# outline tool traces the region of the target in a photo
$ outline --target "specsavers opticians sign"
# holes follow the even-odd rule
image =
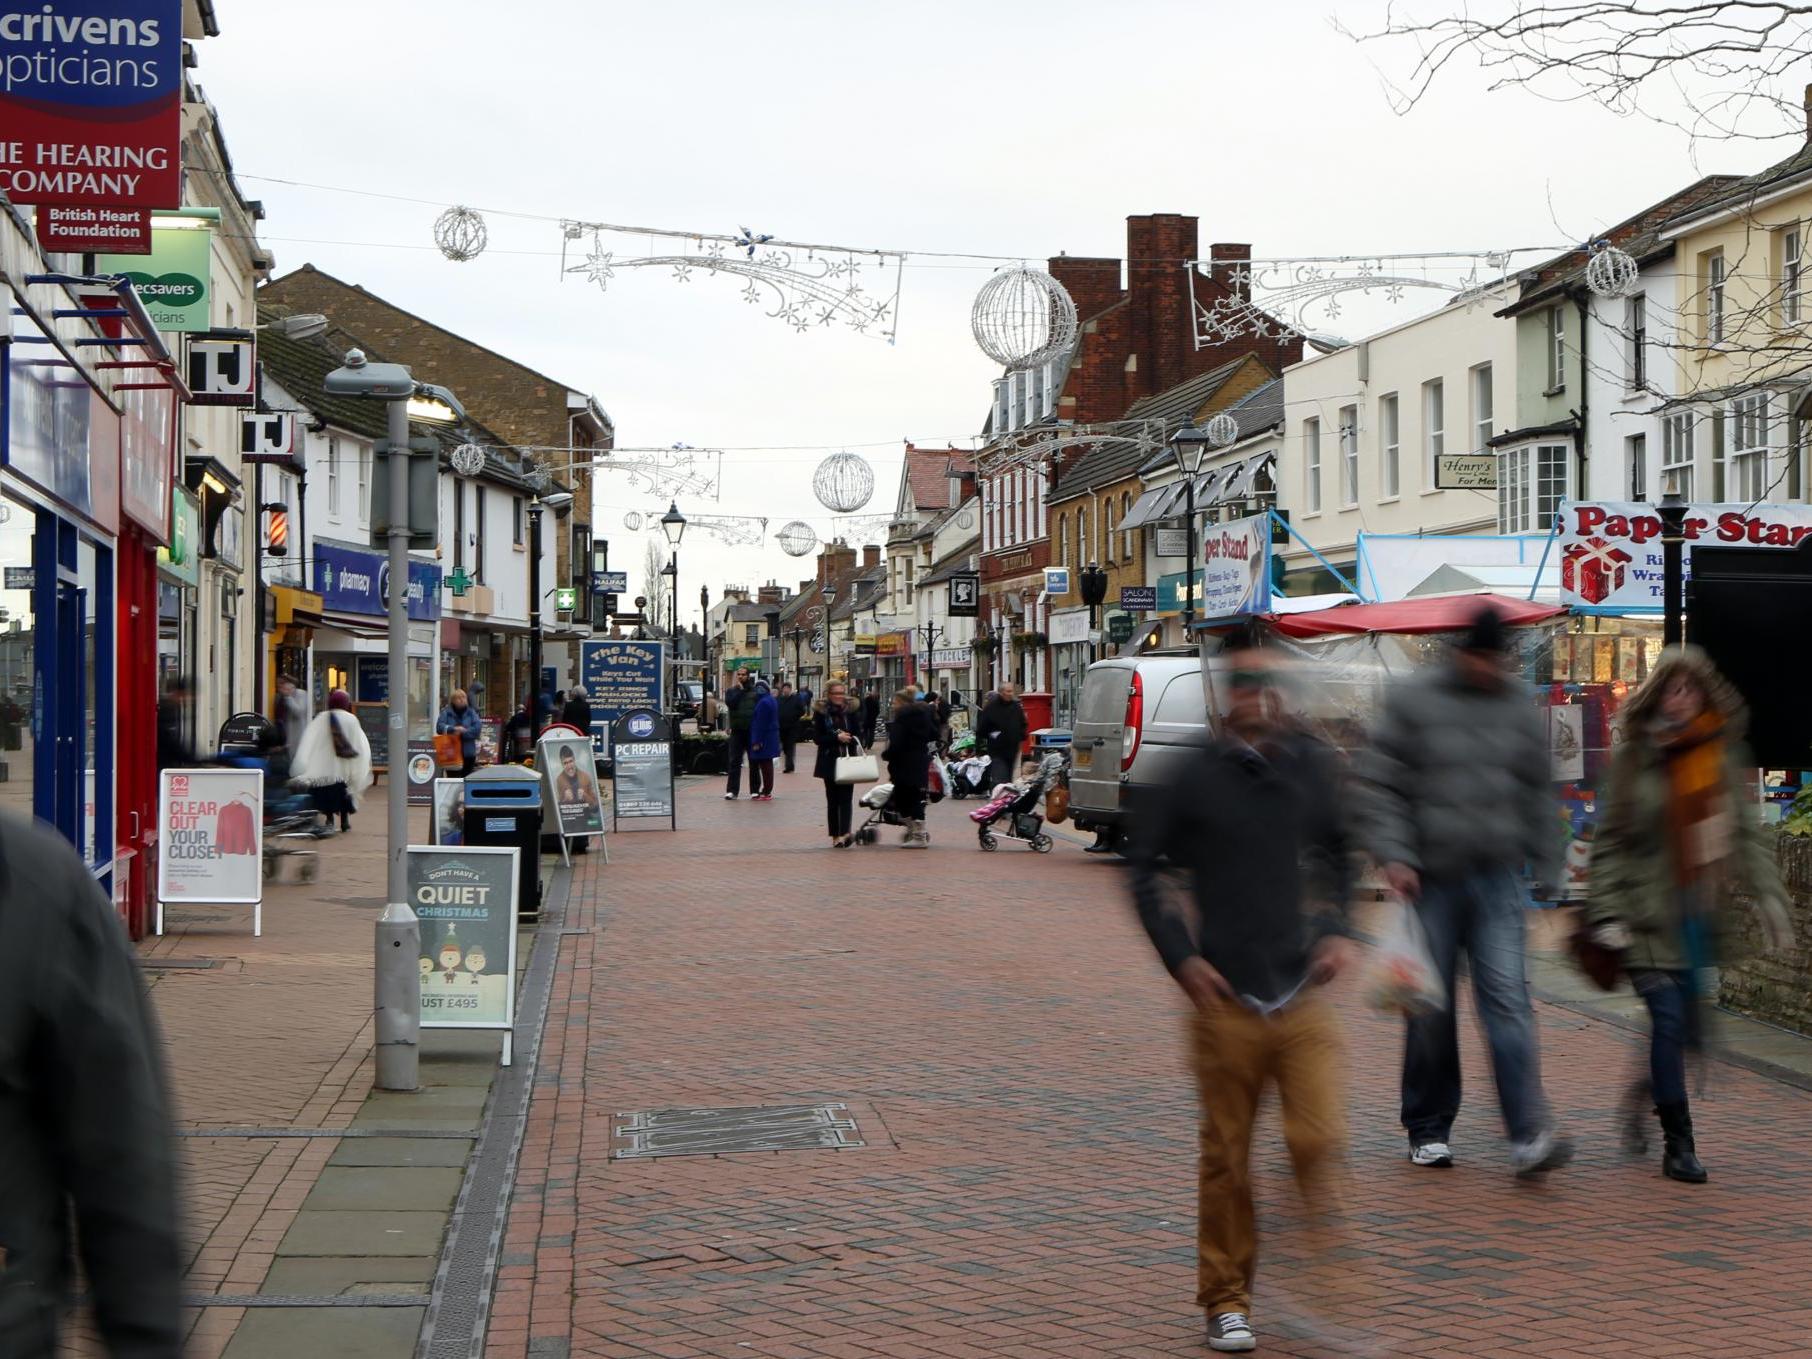
[[[157,226],[152,230],[152,249],[148,256],[99,255],[95,264],[98,274],[123,274],[131,283],[157,329],[166,332],[196,332],[210,329],[209,287],[211,274],[212,230],[197,224],[183,227]]]
[[[181,0],[0,0],[0,188],[14,203],[106,205],[115,207],[174,208],[180,205]]]
[[[1560,566],[1562,604],[1602,612],[1661,612],[1665,602],[1661,519],[1653,504],[1642,502],[1568,502],[1562,506],[1555,550]],[[1691,550],[1695,545],[1793,547],[1812,536],[1812,505],[1690,505],[1683,522],[1685,574],[1690,579]]]

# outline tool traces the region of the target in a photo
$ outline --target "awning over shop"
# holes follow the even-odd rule
[[[1414,634],[1457,631],[1465,629],[1484,603],[1495,607],[1507,625],[1520,626],[1541,622],[1565,612],[1559,607],[1500,595],[1472,594],[1429,597],[1377,604],[1358,604],[1293,615],[1272,615],[1267,620],[1278,631],[1288,636],[1303,638],[1319,636],[1376,633]]]
[[[1195,479],[1195,505],[1198,511],[1249,498],[1260,474],[1275,466],[1276,453],[1264,453],[1206,470]],[[1131,530],[1185,514],[1187,502],[1186,483],[1178,480],[1145,491],[1129,510],[1127,516],[1117,527],[1121,530]]]
[[[1167,503],[1175,494],[1177,487],[1175,483],[1145,490],[1131,508],[1119,526],[1120,530],[1131,530],[1145,526],[1163,516],[1159,511],[1160,506]]]

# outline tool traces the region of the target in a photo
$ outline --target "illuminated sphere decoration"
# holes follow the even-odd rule
[[[454,471],[462,476],[469,477],[474,476],[484,470],[486,460],[484,447],[472,442],[466,442],[454,450],[450,456],[450,462]]]
[[[478,212],[463,206],[456,206],[448,209],[436,219],[433,230],[436,245],[447,259],[457,262],[469,262],[483,252],[488,242],[488,230],[482,217]]]
[[[874,471],[863,458],[846,450],[829,456],[819,464],[813,475],[813,491],[820,503],[834,512],[847,514],[861,509],[872,497],[875,485]]]
[[[1605,298],[1620,298],[1628,295],[1637,281],[1639,266],[1630,254],[1614,246],[1605,245],[1593,251],[1585,269],[1585,280],[1589,289],[1597,296]]]
[[[640,512],[630,511],[624,515],[623,522],[624,528],[631,532],[639,531],[643,524],[643,517]]]
[[[1239,436],[1239,424],[1236,418],[1227,412],[1223,411],[1216,414],[1207,422],[1204,430],[1212,446],[1224,448],[1236,442]]]
[[[792,521],[781,528],[776,536],[783,551],[789,556],[800,557],[812,551],[818,545],[818,538],[811,526],[801,521]]]
[[[972,307],[972,333],[977,344],[988,357],[1008,370],[1031,369],[1065,353],[1077,339],[1078,321],[1075,303],[1059,280],[1043,270],[1021,267],[997,272],[979,290]]]

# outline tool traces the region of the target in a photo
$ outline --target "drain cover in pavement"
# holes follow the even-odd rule
[[[856,1148],[866,1146],[847,1104],[834,1104],[661,1109],[618,1114],[614,1132],[616,1144],[611,1154],[616,1159],[797,1150]]]

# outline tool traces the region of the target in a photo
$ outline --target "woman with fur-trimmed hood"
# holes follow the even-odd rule
[[[1685,1052],[1702,1045],[1701,1011],[1715,999],[1702,985],[1720,961],[1722,926],[1739,903],[1754,905],[1771,949],[1791,941],[1784,891],[1748,791],[1753,761],[1742,743],[1747,713],[1738,694],[1699,648],[1680,646],[1667,649],[1620,716],[1624,740],[1613,752],[1590,869],[1590,895],[1585,914],[1596,943],[1623,952],[1625,967],[1651,1015],[1650,1074],[1632,1092],[1625,1125],[1625,1145],[1638,1154],[1648,1146],[1642,1105],[1651,1092],[1664,1135],[1663,1174],[1676,1180],[1700,1184],[1708,1177],[1696,1154],[1685,1080]]]

